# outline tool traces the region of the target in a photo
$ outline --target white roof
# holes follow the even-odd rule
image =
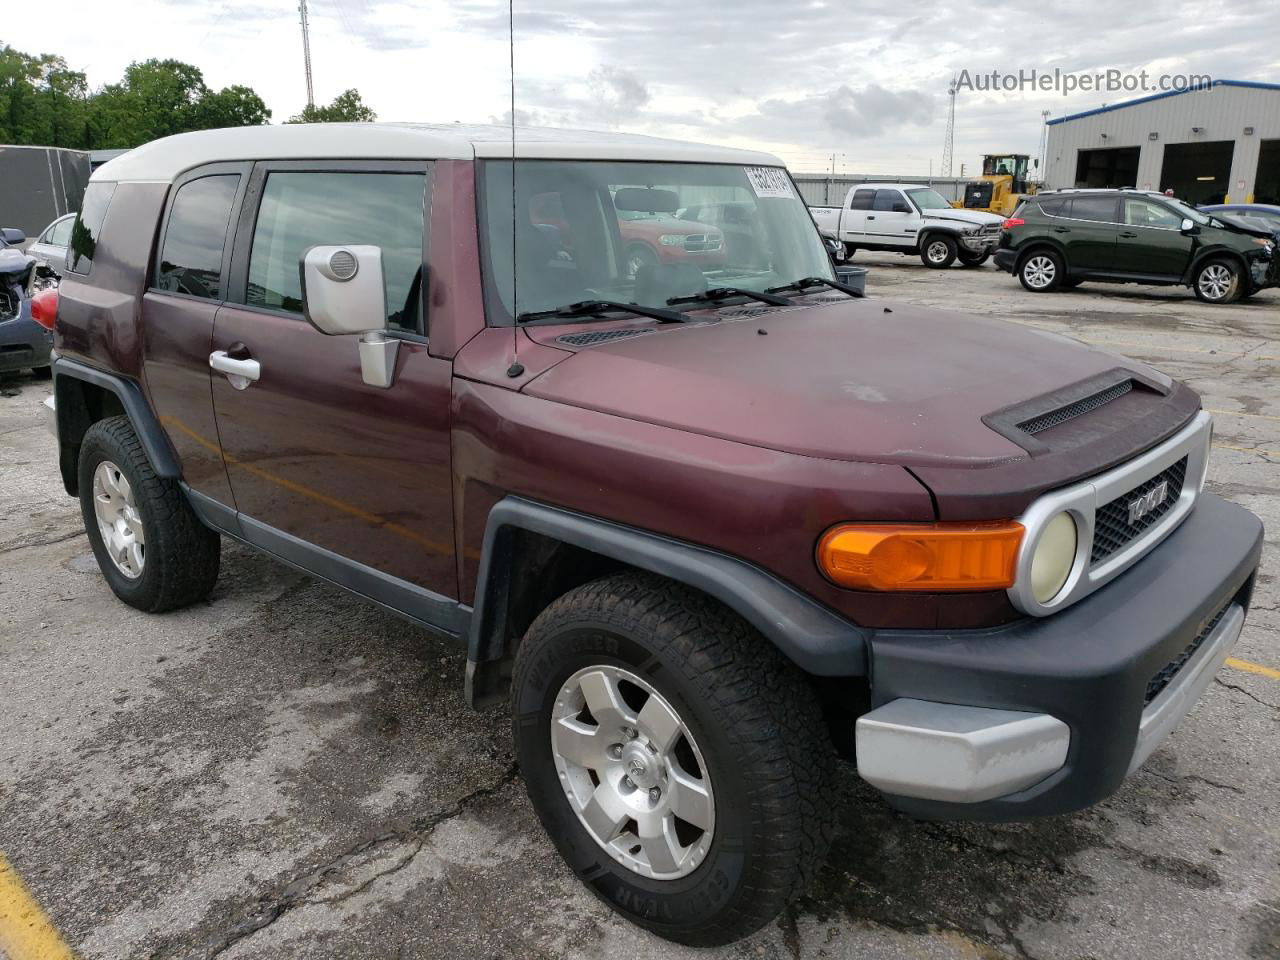
[[[305,159],[469,159],[512,156],[512,128],[497,125],[348,123],[263,125],[192,132],[159,139],[135,148],[97,168],[90,179],[113,181],[170,181],[190,168],[212,162]],[[595,159],[721,163],[783,166],[781,159],[766,153],[631,134],[516,127],[515,154],[518,158]]]

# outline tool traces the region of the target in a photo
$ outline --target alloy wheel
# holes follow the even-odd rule
[[[949,253],[949,249],[946,243],[939,241],[934,241],[928,245],[927,252],[928,259],[933,263],[941,263],[945,261]]]
[[[1023,274],[1029,286],[1038,289],[1046,288],[1053,282],[1056,272],[1056,266],[1050,258],[1043,256],[1036,256],[1029,259],[1023,268]]]
[[[561,785],[574,812],[592,839],[615,860],[640,876],[672,880],[692,873],[706,857],[715,830],[715,802],[708,770],[691,730],[669,702],[648,681],[618,666],[602,665],[580,669],[561,686],[553,709],[550,731],[554,761]]]
[[[1200,291],[1207,300],[1221,300],[1227,296],[1235,279],[1233,273],[1224,265],[1215,263],[1207,266],[1201,271],[1198,283]]]
[[[95,514],[104,547],[116,568],[126,577],[135,579],[141,576],[145,561],[145,534],[142,519],[135,502],[133,491],[127,479],[115,463],[103,460],[96,468],[93,480],[93,501]]]

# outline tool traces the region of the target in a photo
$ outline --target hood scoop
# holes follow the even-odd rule
[[[579,347],[592,345],[626,339],[656,332],[655,328],[643,328],[639,329],[606,330],[560,335],[556,342]]]

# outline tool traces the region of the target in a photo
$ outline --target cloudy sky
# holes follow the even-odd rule
[[[1087,73],[1109,70],[1280,82],[1275,6],[1269,2],[1083,2],[1053,6],[952,0],[946,3],[727,0],[514,0],[516,117],[537,124],[620,130],[759,147],[778,153],[798,172],[835,168],[848,172],[923,174],[940,169],[950,79],[964,70],[974,79],[993,70]],[[508,8],[488,0],[310,0],[316,99],[326,101],[347,87],[357,87],[382,120],[487,122],[510,117]],[[25,51],[60,53],[95,86],[117,79],[129,61],[168,56],[199,65],[211,87],[245,83],[259,91],[279,122],[304,106],[305,90],[296,0],[60,0],[55,30],[41,14],[7,18],[0,40]],[[955,173],[962,161],[972,174],[982,153],[1002,150],[1038,153],[1042,110],[1061,115],[1136,96],[1125,92],[964,91],[957,95]]]

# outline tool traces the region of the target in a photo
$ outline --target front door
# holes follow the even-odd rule
[[[1156,201],[1136,198],[1123,198],[1124,220],[1119,232],[1116,256],[1117,269],[1139,274],[1180,277],[1188,265],[1192,248],[1192,239],[1181,232],[1182,215]]]
[[[1119,229],[1119,200],[1114,196],[1090,197],[1077,195],[1068,202],[1065,222],[1054,224],[1055,233],[1066,247],[1070,270],[1114,271],[1120,269],[1114,262]]]
[[[871,210],[867,212],[865,230],[867,241],[897,247],[913,247],[921,224],[921,219],[900,190],[880,188],[876,190]]]
[[[230,296],[215,318],[212,351],[258,363],[256,381],[213,373],[213,400],[229,477],[245,537],[337,580],[345,570],[370,580],[370,571],[351,567],[347,560],[447,597],[456,597],[449,439],[451,363],[429,355],[424,230],[430,192],[430,167],[426,163],[354,162],[277,162],[256,164],[236,232]],[[401,340],[394,384],[389,390],[367,385],[362,379],[356,337],[322,335],[303,318],[299,263],[304,250],[318,244],[373,244],[382,248],[388,316],[370,319]]]

